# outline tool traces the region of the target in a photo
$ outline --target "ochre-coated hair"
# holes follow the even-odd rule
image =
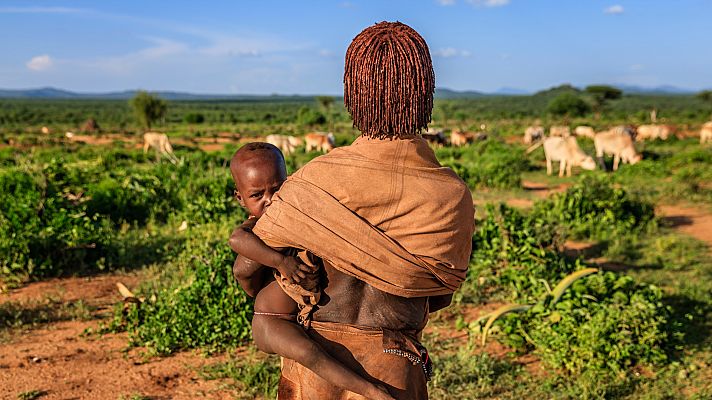
[[[389,138],[409,136],[421,132],[431,120],[435,80],[431,57],[426,42],[414,29],[400,22],[381,22],[365,29],[354,38],[346,53],[344,79],[344,103],[353,118],[353,125],[364,135],[376,138]]]

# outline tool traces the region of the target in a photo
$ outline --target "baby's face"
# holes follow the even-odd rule
[[[236,178],[236,197],[241,206],[245,207],[251,215],[258,218],[262,216],[266,209],[271,203],[272,197],[279,189],[286,178],[285,173],[276,167],[275,163],[271,162],[265,162],[259,159],[252,159],[245,164],[240,170]]]

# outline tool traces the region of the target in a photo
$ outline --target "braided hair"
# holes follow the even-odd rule
[[[361,131],[363,135],[374,138],[395,138],[411,136],[422,131],[431,120],[435,80],[431,57],[426,42],[414,29],[400,22],[381,22],[365,29],[354,38],[346,53],[344,79],[344,104],[353,119],[353,126]]]

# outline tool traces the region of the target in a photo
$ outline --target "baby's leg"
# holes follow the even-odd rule
[[[327,353],[313,341],[296,321],[296,315],[298,311],[297,304],[273,281],[266,286],[257,294],[255,305],[255,315],[252,322],[253,338],[258,348],[264,352],[277,354],[281,356],[296,361],[332,384],[373,399],[393,399],[390,395],[351,370],[345,367]]]

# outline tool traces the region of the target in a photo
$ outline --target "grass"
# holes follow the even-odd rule
[[[36,327],[42,324],[53,322],[72,320],[90,320],[95,309],[82,300],[65,303],[52,298],[48,298],[40,301],[17,302],[11,301],[0,304],[0,332],[7,330],[30,327]]]
[[[267,399],[276,397],[279,378],[279,358],[275,356],[267,356],[250,347],[240,353],[231,355],[227,361],[211,364],[198,369],[199,376],[206,380],[214,380],[218,379],[232,381],[224,387],[235,390],[237,394],[236,399],[253,399],[259,397]]]
[[[29,391],[23,392],[18,394],[17,397],[18,400],[32,400],[37,399],[49,393],[45,392],[47,391],[39,390],[31,390]]]

